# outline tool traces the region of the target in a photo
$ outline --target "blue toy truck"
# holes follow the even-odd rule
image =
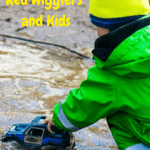
[[[3,142],[12,141],[16,141],[23,146],[33,148],[41,148],[44,146],[53,146],[60,147],[64,149],[68,149],[73,150],[75,145],[73,134],[69,132],[63,131],[65,130],[60,130],[54,126],[52,127],[53,133],[49,133],[47,129],[47,125],[39,122],[41,119],[45,119],[47,117],[45,116],[38,116],[30,123],[23,123],[13,124],[11,128],[10,129],[5,131],[4,135],[2,136],[2,140]]]

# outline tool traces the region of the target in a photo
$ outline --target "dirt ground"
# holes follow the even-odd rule
[[[78,50],[82,52],[82,48],[92,48],[95,40],[97,37],[96,29],[94,25],[91,24],[89,17],[88,9],[88,5],[89,1],[88,0],[84,0],[82,4],[78,6],[79,5],[76,5],[78,1],[77,0],[75,1],[75,5],[62,6],[57,10],[49,9],[51,10],[46,10],[44,5],[32,5],[32,1],[28,0],[28,5],[23,5],[25,6],[20,5],[16,6],[16,5],[11,6],[11,5],[7,6],[5,1],[0,0],[0,33],[2,34],[6,34],[14,36],[26,38],[34,40],[43,41],[63,45],[73,49]],[[70,26],[66,27],[54,26],[56,27],[49,26],[48,28],[47,23],[47,15],[57,15],[59,19],[60,17],[61,19],[63,13],[67,16],[65,17],[70,17]],[[41,27],[36,26],[34,27],[22,27],[21,22],[22,24],[22,18],[26,17],[27,18],[32,18],[32,17],[36,18],[40,17],[40,14],[43,14],[43,26]],[[15,42],[17,42],[16,39]]]
[[[75,1],[75,5],[62,6],[57,10],[45,10],[45,6],[40,5],[38,6],[33,6],[30,0],[28,0],[28,5],[24,6],[20,5],[16,6],[6,6],[6,1],[1,0],[0,3],[0,66],[0,112],[1,116],[0,121],[0,138],[5,129],[10,127],[13,123],[22,122],[29,122],[38,115],[47,115],[56,103],[60,100],[65,100],[66,97],[70,89],[79,87],[81,81],[85,79],[88,68],[94,65],[93,61],[82,57],[67,50],[66,49],[72,50],[92,58],[91,50],[94,48],[94,42],[97,37],[96,27],[90,23],[88,11],[88,0],[84,0],[81,6],[76,5],[78,1]],[[76,140],[76,148],[79,150],[117,150],[116,144],[114,141],[104,118],[91,126],[74,133]],[[61,18],[64,13],[67,17],[71,17],[70,26],[64,27],[56,26],[58,27],[47,26],[47,15],[56,15]],[[21,25],[23,16],[27,18],[32,17],[38,18],[43,13],[43,27],[34,26],[36,27],[22,27]],[[0,149],[5,150],[23,150],[17,143],[4,143],[0,142]],[[34,42],[32,44],[29,40],[51,43],[53,45],[42,44]],[[6,35],[18,38],[19,39],[10,38],[1,35]],[[20,40],[19,38],[27,39],[25,40]]]

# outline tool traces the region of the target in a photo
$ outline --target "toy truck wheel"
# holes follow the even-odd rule
[[[65,150],[65,149],[52,145],[45,145],[47,146],[42,146],[41,150]]]
[[[8,137],[4,136],[3,135],[1,141],[6,142],[8,141]]]
[[[64,150],[74,150],[75,144],[75,138],[72,133],[68,133],[70,134],[70,141],[69,146]]]

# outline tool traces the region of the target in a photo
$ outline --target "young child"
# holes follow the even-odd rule
[[[53,113],[53,119],[46,119],[44,123],[48,123],[47,128],[51,132],[50,125],[54,125],[61,129],[73,132],[79,130],[92,124],[102,118],[106,117],[113,136],[120,150],[150,150],[150,25],[149,2],[148,0],[106,0],[108,1],[100,0],[91,0],[90,5],[90,17],[93,24],[97,26],[99,37],[96,41],[94,50],[92,52],[96,64],[88,70],[88,76],[86,80],[81,83],[80,88],[71,90],[65,101],[61,105],[60,101],[54,108]]]

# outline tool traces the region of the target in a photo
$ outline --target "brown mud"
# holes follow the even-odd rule
[[[79,87],[82,80],[86,79],[88,68],[94,65],[93,61],[89,59],[83,58],[60,47],[33,43],[28,42],[15,39],[12,39],[0,36],[0,116],[0,139],[3,132],[13,124],[22,122],[27,123],[29,122],[38,115],[49,115],[54,105],[59,101],[64,101],[70,89]],[[88,1],[84,0],[81,6],[73,5],[75,6],[63,6],[58,10],[45,10],[44,6],[34,6],[31,4],[31,0],[28,0],[28,6],[6,6],[5,1],[0,1],[0,34],[3,34],[28,39],[47,42],[61,45],[92,58],[91,50],[93,49],[94,42],[97,37],[96,29],[90,22],[88,11]],[[91,126],[74,133],[76,140],[76,148],[79,150],[117,150],[117,147],[114,141],[104,118]],[[61,17],[62,14],[71,17],[71,25],[68,27],[48,27],[44,23],[42,27],[21,27],[21,19],[24,17],[39,17],[42,13],[44,17],[44,22],[46,22],[47,15],[53,14]],[[0,142],[0,149],[5,150],[22,150],[22,147],[15,142],[10,142],[4,143]]]

